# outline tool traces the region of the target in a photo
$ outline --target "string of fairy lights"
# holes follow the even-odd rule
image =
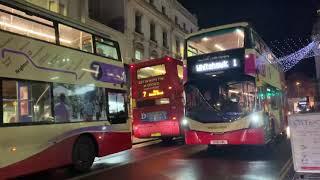
[[[274,62],[279,64],[285,72],[289,70],[297,64],[302,60],[317,56],[320,56],[320,34],[318,35],[314,35],[313,38],[289,38],[281,41],[277,40],[273,41],[270,42],[270,48],[277,58]]]

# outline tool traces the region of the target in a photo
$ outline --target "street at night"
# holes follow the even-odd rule
[[[92,179],[103,180],[107,178],[109,180],[117,180],[121,179],[136,180],[142,179],[147,180],[192,180],[201,179],[237,180],[239,179],[244,180],[259,179],[264,180],[287,179],[292,178],[292,165],[290,143],[284,139],[273,147],[269,149],[260,147],[230,147],[232,148],[221,147],[216,149],[205,146],[187,146],[180,140],[176,140],[173,144],[169,145],[158,141],[154,144],[142,147],[137,147],[131,150],[106,157],[96,161],[92,169],[89,173],[78,175],[74,175],[65,169],[53,170],[49,172],[36,174],[22,179],[63,179],[67,178],[76,179]]]
[[[239,1],[221,0],[49,0],[0,0],[0,180],[14,179],[21,180],[106,180],[320,180],[320,0],[243,0]]]

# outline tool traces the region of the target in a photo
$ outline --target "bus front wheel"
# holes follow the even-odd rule
[[[94,161],[96,153],[95,146],[95,145],[92,139],[88,136],[80,136],[75,143],[73,148],[72,159],[72,164],[73,170],[77,171],[78,172],[83,172],[88,171],[91,167]]]

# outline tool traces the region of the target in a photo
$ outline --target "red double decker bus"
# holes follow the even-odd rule
[[[132,102],[133,128],[133,135],[138,138],[145,138],[158,137],[165,141],[170,141],[173,137],[180,136],[181,132],[180,125],[180,121],[182,120],[184,112],[183,103],[183,62],[169,57],[163,57],[165,58],[145,61],[134,64],[130,66],[131,72]]]

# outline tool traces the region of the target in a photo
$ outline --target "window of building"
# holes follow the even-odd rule
[[[120,60],[119,55],[119,48],[118,44],[112,41],[102,38],[98,38],[97,36],[95,40],[96,46],[96,53],[99,55],[109,58],[117,60]]]
[[[60,1],[50,0],[49,3],[49,10],[56,13],[66,16],[67,14],[65,6],[66,5],[59,2]]]
[[[162,13],[165,15],[167,15],[166,11],[166,7],[164,6],[162,6]]]
[[[179,38],[176,38],[176,52],[180,57],[181,55],[180,42]]]
[[[35,16],[31,16],[26,14],[25,13],[6,6],[0,5],[0,10],[2,10],[0,13],[0,29],[11,32],[30,37],[54,43],[56,42],[55,31],[53,27],[53,23],[44,19]],[[16,14],[23,17],[19,17],[12,14]]]
[[[23,81],[7,80],[3,80],[2,83],[2,90],[3,112],[3,123],[24,123],[43,122],[52,121],[53,119],[51,112],[51,95],[50,86],[48,83],[32,82]]]
[[[136,12],[135,17],[135,32],[140,33],[142,33],[142,15],[140,13]]]
[[[61,45],[62,45],[73,48],[88,52],[93,52],[92,45],[92,35],[90,34],[71,27],[61,24],[59,24],[59,32],[60,38],[59,40]]]
[[[109,92],[108,93],[108,111],[109,121],[113,124],[125,123],[128,117],[127,112],[127,95],[123,92],[115,92],[111,91]]]
[[[176,17],[175,15],[175,24],[178,25],[179,24],[178,19],[177,15]]]
[[[149,0],[149,3],[153,6],[155,6],[155,4],[154,0]]]
[[[151,22],[150,25],[150,40],[155,41],[156,41],[156,28],[155,23]]]
[[[135,52],[135,60],[142,60],[143,58],[143,50],[139,49],[136,49]]]
[[[165,65],[163,64],[159,64],[161,65],[158,65],[147,67],[142,68],[138,69],[137,73],[137,77],[138,79],[142,79],[154,77],[159,76],[167,74],[166,73]]]
[[[151,53],[150,59],[154,59],[158,58],[158,54],[157,51],[153,50]]]
[[[168,48],[168,35],[167,31],[164,30],[163,33],[163,45],[164,47]]]
[[[181,79],[179,80],[183,80],[183,66],[181,65],[177,65],[177,67],[178,77]]]
[[[186,23],[183,23],[183,29],[186,30]]]

